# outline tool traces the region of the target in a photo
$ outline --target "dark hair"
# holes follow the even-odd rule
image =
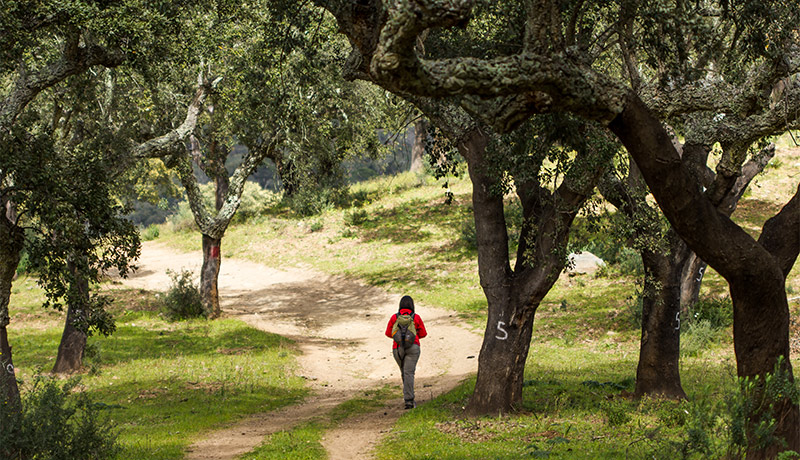
[[[406,295],[401,298],[399,306],[399,309],[408,309],[414,312],[414,302],[412,298],[410,296]]]

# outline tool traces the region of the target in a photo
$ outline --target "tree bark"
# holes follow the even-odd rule
[[[16,224],[16,217],[12,203],[3,200],[0,209],[0,385],[2,385],[1,402],[7,402],[18,405],[20,399],[18,386],[14,370],[12,351],[8,338],[7,327],[10,322],[9,306],[12,284],[20,259],[23,246],[23,232]]]
[[[640,397],[644,395],[659,395],[671,398],[687,398],[681,384],[679,368],[680,346],[680,296],[682,268],[691,252],[679,236],[670,230],[668,237],[669,245],[668,252],[646,249],[641,251],[645,273],[643,296],[642,329],[639,360],[637,370],[635,396]]]
[[[414,127],[415,137],[411,152],[411,159],[409,171],[414,172],[418,172],[422,171],[424,166],[423,159],[425,148],[425,140],[427,136],[428,126],[428,121],[424,118],[420,118],[415,122]]]
[[[213,238],[203,233],[202,240],[203,262],[201,272],[200,291],[204,309],[208,314],[210,318],[218,318],[221,314],[221,308],[219,303],[218,280],[221,262],[221,252],[220,250],[221,238]]]
[[[72,301],[68,302],[65,324],[58,350],[58,354],[52,372],[57,374],[78,372],[82,369],[84,353],[87,341],[87,331],[80,325],[85,323],[86,308],[89,302],[89,290],[88,279],[80,273],[75,264],[70,264],[70,269],[72,273],[74,286],[76,290],[77,298]]]
[[[692,180],[662,125],[650,112],[637,96],[631,94],[622,112],[609,125],[634,158],[654,196],[675,230],[698,255],[721,274],[729,282],[734,308],[734,346],[737,359],[737,372],[740,377],[758,377],[763,380],[780,362],[783,370],[792,378],[792,367],[789,358],[789,327],[788,304],[785,292],[785,275],[776,257],[723,214],[704,196],[698,183]],[[775,418],[780,422],[774,435],[786,441],[789,449],[800,450],[800,407],[786,399],[777,402]],[[771,458],[780,447],[772,445],[762,450],[748,452],[748,458]],[[797,234],[796,229],[776,223],[775,227],[788,234]]]
[[[682,311],[686,311],[697,303],[699,299],[699,295],[705,273],[708,265],[700,259],[697,255],[692,252],[688,257],[683,266],[681,278],[681,282],[680,303]]]

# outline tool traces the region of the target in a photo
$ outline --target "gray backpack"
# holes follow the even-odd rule
[[[399,354],[403,355],[406,349],[413,345],[415,341],[417,333],[414,323],[415,313],[401,315],[398,312],[396,321],[392,329],[392,336],[394,340],[398,345],[398,350]]]

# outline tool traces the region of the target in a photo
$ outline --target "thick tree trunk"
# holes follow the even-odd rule
[[[218,279],[220,270],[221,258],[220,243],[221,245],[221,238],[216,239],[203,234],[202,237],[203,262],[201,272],[200,291],[204,309],[208,314],[210,318],[218,318],[221,314],[221,310],[219,302],[218,285]]]
[[[21,229],[14,224],[16,217],[12,203],[3,203],[0,207],[0,384],[2,388],[0,392],[0,403],[7,402],[14,404],[19,403],[19,390],[14,369],[12,351],[8,338],[7,327],[10,322],[10,316],[9,307],[12,284],[19,262],[23,246],[23,235]]]
[[[724,215],[703,195],[699,184],[691,179],[670,139],[659,122],[635,95],[630,95],[622,113],[610,123],[609,127],[620,139],[634,158],[654,196],[675,230],[697,254],[725,278],[729,283],[734,306],[734,340],[738,376],[763,379],[780,363],[791,379],[793,374],[789,356],[788,305],[784,288],[784,273],[779,263],[788,252],[793,252],[796,259],[798,247],[793,246],[785,250],[775,238],[778,250],[756,241]],[[776,401],[775,419],[780,421],[775,436],[786,441],[788,449],[800,451],[800,407],[787,399]],[[748,458],[773,458],[775,451],[784,449],[775,443],[762,450],[748,452]],[[774,225],[793,245],[798,237],[796,227],[780,222]],[[761,237],[770,229],[768,220]],[[750,421],[757,423],[755,416]]]
[[[635,396],[640,397],[646,394],[663,396],[671,398],[685,398],[686,396],[681,384],[679,369],[680,345],[680,297],[682,262],[688,258],[689,251],[685,244],[674,232],[670,231],[669,240],[670,244],[669,253],[649,250],[641,251],[645,272],[642,319],[642,331],[639,361],[637,369]]]
[[[468,404],[467,411],[470,415],[499,414],[508,413],[521,403],[524,378],[524,371],[530,347],[534,316],[536,308],[515,302],[507,294],[508,289],[499,288],[497,293],[490,294],[487,289],[488,316],[484,339],[480,353],[477,379],[475,389]]]
[[[425,140],[427,136],[428,126],[428,121],[424,118],[420,118],[415,122],[414,127],[415,137],[413,146],[411,152],[411,159],[409,171],[414,172],[418,172],[422,171],[424,166],[423,159],[425,148]]]
[[[87,332],[81,324],[85,324],[86,307],[89,301],[89,287],[87,278],[81,275],[76,267],[72,263],[70,269],[73,275],[75,286],[79,300],[77,305],[74,301],[68,303],[67,314],[55,364],[51,372],[58,374],[78,372],[82,369],[84,353],[87,341]]]
[[[492,191],[494,182],[484,171],[483,157],[489,138],[479,129],[475,129],[459,147],[463,156],[467,159],[473,188],[473,203],[478,251],[480,281],[488,303],[488,320],[479,359],[478,375],[475,388],[467,408],[468,413],[475,415],[507,413],[521,401],[524,376],[524,368],[530,345],[534,309],[530,309],[529,313],[523,315],[524,306],[514,304],[511,288],[513,274],[509,264],[507,231],[503,208],[503,197]]]

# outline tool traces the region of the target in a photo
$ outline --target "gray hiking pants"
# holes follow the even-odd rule
[[[413,401],[415,397],[414,388],[415,369],[420,356],[421,350],[419,345],[413,345],[405,350],[404,356],[401,358],[397,348],[393,350],[393,356],[400,369],[403,383],[403,392],[405,401]]]

